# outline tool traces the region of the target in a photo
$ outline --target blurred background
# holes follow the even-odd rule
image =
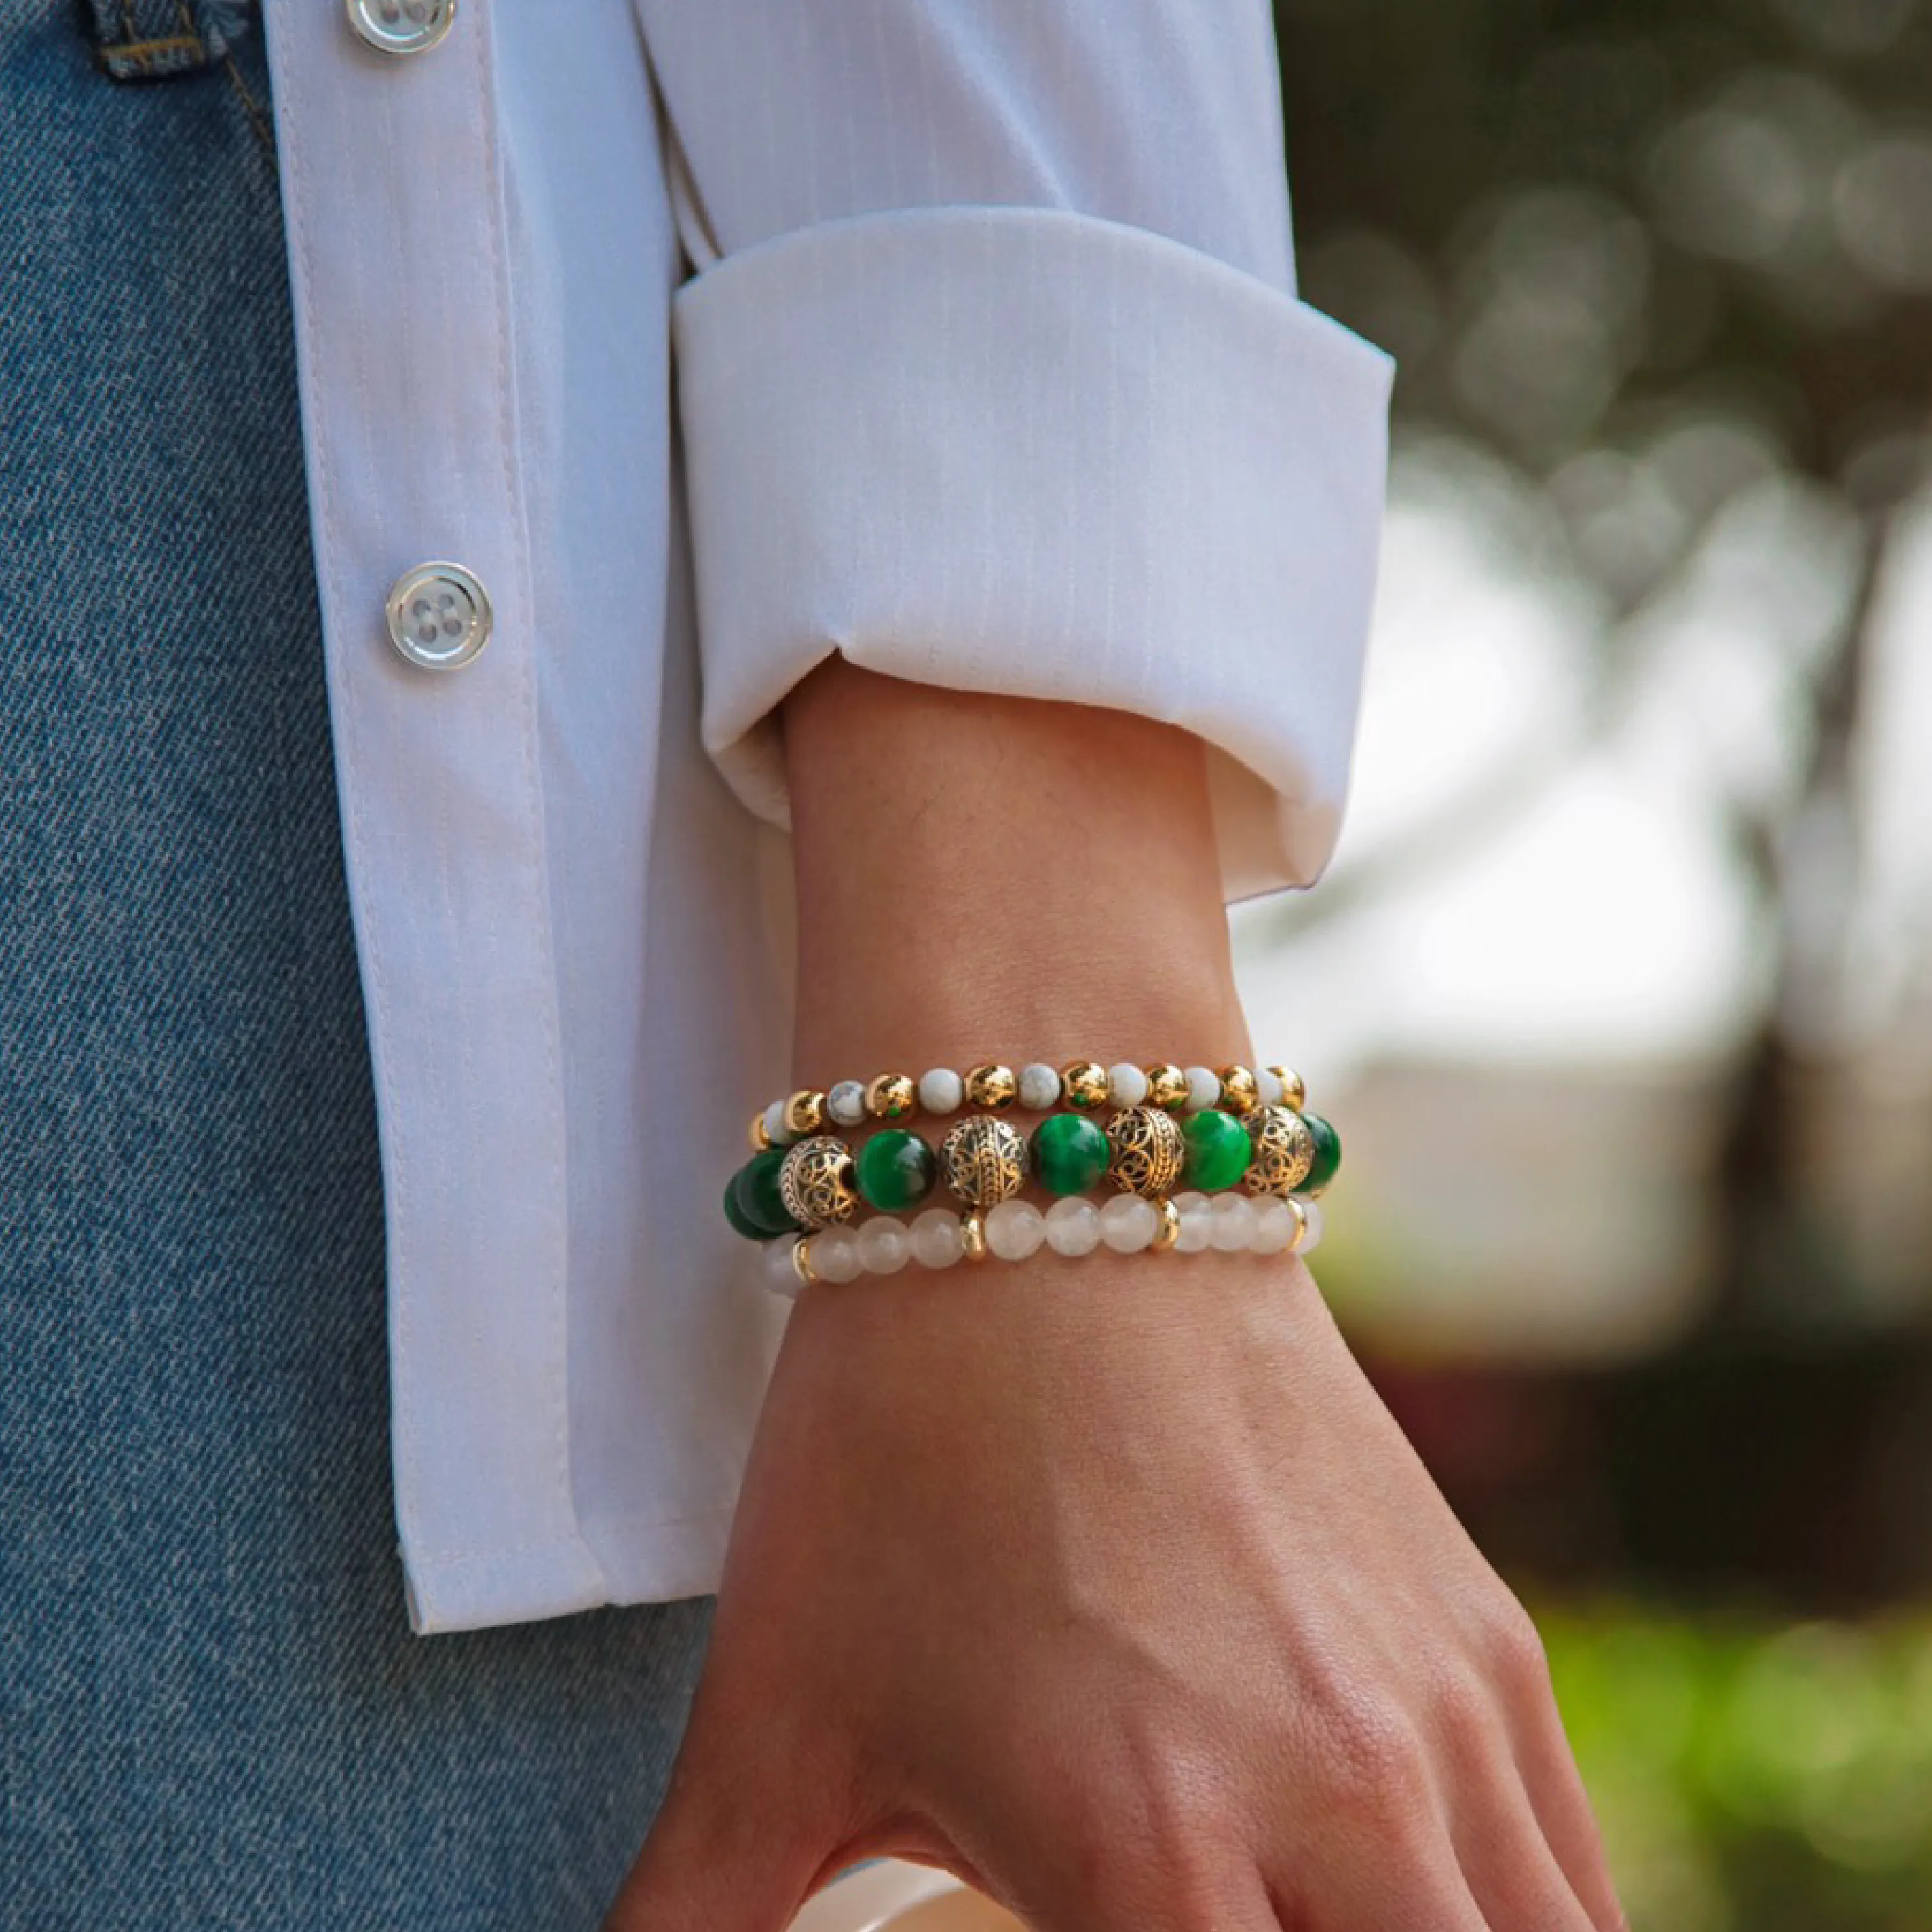
[[[1276,9],[1303,293],[1400,358],[1385,567],[1348,825],[1321,889],[1239,908],[1236,938],[1258,1039],[1296,1059],[1348,1149],[1317,1272],[1360,1353],[1478,1540],[1544,1618],[1563,1704],[1637,1926],[1683,1932],[1932,1932],[1932,0],[1280,0]]]

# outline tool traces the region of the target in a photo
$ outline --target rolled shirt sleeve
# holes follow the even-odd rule
[[[705,748],[747,807],[778,825],[789,820],[778,708],[790,687],[831,651],[886,674],[948,686],[1114,706],[1186,726],[1209,746],[1226,898],[1312,882],[1333,854],[1346,800],[1383,511],[1390,358],[1298,299],[1294,287],[1271,22],[1252,0],[709,0],[703,9],[644,1],[648,40],[669,122],[680,229],[696,268],[674,298],[674,349],[697,575]]]

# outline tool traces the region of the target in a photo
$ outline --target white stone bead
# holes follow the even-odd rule
[[[906,1226],[895,1217],[884,1215],[867,1220],[857,1230],[858,1251],[862,1265],[868,1273],[886,1276],[904,1268],[911,1256],[911,1243]]]
[[[1025,1258],[1036,1252],[1046,1238],[1045,1214],[1031,1202],[1016,1198],[1000,1202],[986,1213],[984,1230],[988,1248],[998,1258],[1012,1262]]]
[[[946,1114],[958,1111],[964,1100],[964,1083],[961,1074],[950,1068],[934,1068],[922,1074],[918,1082],[920,1104],[923,1110],[933,1114]]]
[[[1018,1099],[1021,1106],[1033,1111],[1046,1112],[1058,1105],[1061,1091],[1060,1076],[1056,1068],[1042,1063],[1033,1063],[1023,1067],[1018,1076]]]
[[[1140,1106],[1147,1100],[1150,1084],[1144,1070],[1133,1063],[1117,1063],[1108,1069],[1109,1101],[1118,1108]]]
[[[1177,1252],[1201,1252],[1210,1245],[1211,1216],[1209,1196],[1197,1190],[1188,1190],[1172,1197],[1173,1204],[1180,1216],[1180,1226],[1175,1245]]]
[[[782,1100],[772,1102],[764,1112],[763,1120],[768,1139],[773,1146],[788,1145],[794,1137],[786,1123],[785,1114],[786,1102]]]
[[[760,1264],[763,1285],[768,1291],[787,1300],[796,1300],[802,1286],[791,1256],[798,1238],[790,1235],[766,1243],[760,1251]]]
[[[1090,1254],[1102,1240],[1100,1210],[1090,1201],[1075,1196],[1057,1200],[1047,1210],[1045,1217],[1046,1240],[1057,1254],[1070,1258]]]
[[[1298,1255],[1306,1256],[1318,1246],[1323,1237],[1324,1223],[1322,1208],[1319,1202],[1312,1196],[1298,1196],[1306,1218],[1306,1229],[1294,1250]]]
[[[867,1117],[864,1086],[856,1081],[846,1080],[835,1084],[826,1093],[826,1110],[834,1124],[850,1128],[863,1124]]]
[[[857,1236],[848,1228],[834,1226],[821,1230],[808,1238],[807,1260],[819,1276],[826,1282],[844,1285],[856,1280],[864,1268]]]
[[[1255,1069],[1257,1086],[1258,1106],[1264,1107],[1278,1106],[1282,1103],[1284,1094],[1280,1077],[1266,1067]]]
[[[1218,1074],[1213,1069],[1193,1065],[1184,1070],[1190,1091],[1184,1105],[1186,1112],[1198,1112],[1217,1105],[1221,1096],[1221,1084]]]
[[[937,1208],[921,1212],[911,1222],[910,1235],[912,1252],[922,1265],[933,1270],[948,1267],[961,1260],[963,1251],[959,1216],[955,1213]]]
[[[1156,1232],[1160,1217],[1151,1202],[1136,1196],[1124,1194],[1111,1199],[1099,1210],[1102,1237],[1109,1248],[1120,1253],[1132,1253],[1148,1248]]]
[[[1210,1244],[1219,1252],[1238,1252],[1249,1249],[1255,1232],[1255,1210],[1248,1197],[1237,1192],[1225,1192],[1214,1197],[1210,1206]]]
[[[1274,1255],[1285,1251],[1291,1245],[1299,1226],[1294,1211],[1284,1198],[1271,1196],[1256,1203],[1250,1246],[1254,1252]]]

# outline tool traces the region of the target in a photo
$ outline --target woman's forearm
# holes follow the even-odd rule
[[[802,1082],[884,1070],[884,1054],[907,1072],[1002,1057],[1227,1061],[1250,1051],[1232,974],[1203,746],[1184,729],[1121,712],[913,683],[864,670],[835,656],[795,688],[784,707],[798,891],[800,997],[794,1058]]]

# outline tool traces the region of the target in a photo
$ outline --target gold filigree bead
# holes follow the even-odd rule
[[[865,1089],[865,1104],[868,1114],[877,1119],[897,1120],[914,1112],[917,1104],[916,1083],[912,1077],[902,1073],[889,1073],[878,1075],[868,1082]]]
[[[1171,1199],[1163,1196],[1153,1203],[1160,1218],[1155,1234],[1150,1244],[1150,1252],[1168,1252],[1174,1248],[1178,1239],[1181,1224],[1180,1212]]]
[[[787,1129],[796,1139],[818,1134],[826,1124],[826,1094],[820,1090],[799,1090],[790,1095],[786,1103],[784,1112]]]
[[[1315,1137],[1302,1115],[1286,1106],[1259,1108],[1248,1119],[1253,1154],[1244,1181],[1250,1192],[1287,1196],[1300,1186],[1312,1170],[1316,1152]]]
[[[761,1151],[769,1148],[771,1144],[770,1133],[761,1111],[752,1115],[748,1127],[748,1138],[753,1150]]]
[[[1150,1086],[1145,1103],[1170,1112],[1180,1108],[1188,1099],[1189,1085],[1184,1069],[1170,1064],[1158,1064],[1144,1069]]]
[[[1181,1177],[1186,1144],[1179,1124],[1166,1112],[1145,1104],[1116,1111],[1106,1127],[1110,1150],[1108,1177],[1118,1190],[1153,1200],[1168,1196]]]
[[[960,1223],[962,1256],[968,1262],[981,1262],[988,1258],[989,1250],[985,1232],[983,1214],[976,1208],[962,1215]]]
[[[965,1095],[970,1104],[985,1109],[1002,1110],[1012,1107],[1018,1096],[1018,1078],[1012,1068],[997,1063],[973,1066],[964,1076]]]
[[[1110,1091],[1106,1068],[1094,1062],[1076,1061],[1067,1064],[1061,1070],[1063,1096],[1069,1106],[1079,1111],[1090,1112],[1106,1104]]]
[[[1306,1096],[1305,1085],[1301,1076],[1292,1069],[1276,1064],[1267,1069],[1280,1083],[1282,1089],[1282,1104],[1298,1112],[1305,1105]]]
[[[834,1136],[820,1136],[796,1142],[787,1151],[779,1170],[779,1190],[784,1204],[795,1220],[808,1229],[816,1230],[850,1218],[859,1203],[853,1156],[844,1142]]]
[[[940,1170],[951,1192],[973,1208],[987,1209],[1016,1194],[1027,1178],[1030,1161],[1026,1138],[1010,1124],[992,1115],[980,1113],[962,1118],[949,1130],[940,1147]]]
[[[1217,1069],[1217,1076],[1221,1084],[1221,1104],[1226,1110],[1240,1115],[1250,1114],[1259,1104],[1259,1090],[1256,1073],[1248,1067],[1234,1063]]]
[[[821,1279],[812,1263],[807,1238],[802,1236],[794,1242],[790,1251],[790,1259],[794,1274],[802,1287],[814,1286]]]

